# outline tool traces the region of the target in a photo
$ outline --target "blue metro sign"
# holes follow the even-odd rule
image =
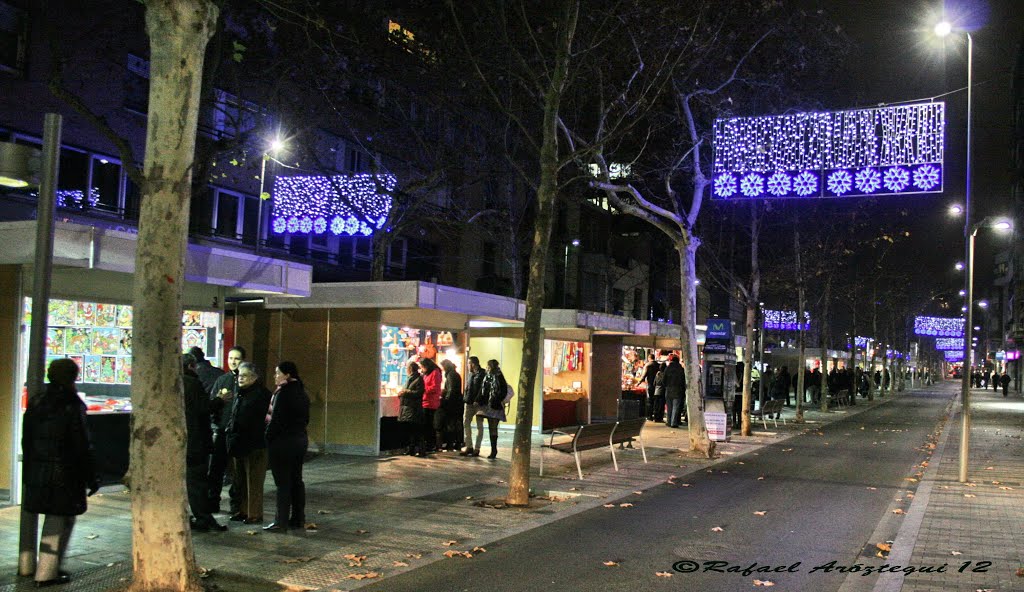
[[[943,102],[936,102],[846,111],[719,119],[714,126],[714,160],[711,192],[714,199],[810,198],[942,192],[945,114]]]

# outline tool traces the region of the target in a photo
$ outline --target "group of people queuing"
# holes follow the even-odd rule
[[[686,374],[678,355],[670,354],[666,361],[658,361],[655,354],[649,354],[647,362],[636,379],[638,384],[646,384],[645,396],[640,403],[643,415],[650,421],[663,422],[670,428],[679,428],[681,423],[686,422]]]
[[[997,391],[1001,386],[1004,398],[1008,396],[1009,387],[1013,380],[1005,370],[1000,374],[999,372],[989,368],[973,368],[970,379],[974,388],[987,389],[991,387],[993,391]]]
[[[506,421],[506,407],[514,393],[504,377],[497,360],[489,360],[485,371],[476,355],[468,359],[468,375],[464,382],[452,360],[442,360],[439,366],[433,359],[425,358],[407,363],[407,379],[399,394],[399,424],[403,429],[403,440],[406,444],[405,454],[425,457],[436,452],[459,452],[460,456],[479,456],[481,451],[484,419],[487,421],[490,446],[489,459],[497,459],[498,429],[500,422]],[[476,436],[474,441],[471,427],[476,420]]]
[[[251,524],[264,524],[264,481],[269,467],[276,489],[276,506],[273,520],[262,527],[264,531],[277,532],[305,526],[305,489],[302,470],[307,449],[310,400],[294,362],[282,361],[274,368],[273,393],[265,386],[257,366],[245,361],[246,351],[241,345],[229,349],[226,372],[214,367],[197,346],[182,357],[185,386],[185,409],[187,430],[186,478],[192,530],[202,532],[227,530],[227,526],[217,523],[213,515],[221,511],[222,490],[227,476],[229,482],[229,521]]]

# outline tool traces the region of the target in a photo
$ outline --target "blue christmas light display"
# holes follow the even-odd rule
[[[963,361],[963,350],[958,351],[954,350],[948,350],[943,352],[945,360],[951,362]]]
[[[941,337],[936,339],[936,350],[945,351],[962,351],[964,348],[964,338]]]
[[[394,191],[398,180],[392,175],[357,174],[353,175],[321,176],[282,176],[275,180],[273,197],[274,205],[271,220],[271,229],[275,234],[292,233],[315,234],[320,235],[325,233],[369,236],[384,225],[392,202],[390,192]]]
[[[801,329],[801,324],[797,322],[798,316],[796,311],[791,311],[767,310],[764,311],[764,319],[763,328],[769,330],[798,331]],[[805,310],[804,317],[803,329],[808,330],[810,326],[810,315]]]
[[[900,194],[942,191],[945,117],[944,103],[939,102],[847,111],[720,119],[716,121],[714,131],[715,155],[711,188],[712,197],[720,199],[840,197],[856,195]]]
[[[855,343],[858,348],[867,348],[870,342],[874,340],[870,338],[862,336],[855,336]]]
[[[914,332],[918,335],[942,337],[963,337],[964,333],[964,324],[965,322],[963,318],[949,318],[918,316],[915,320]]]

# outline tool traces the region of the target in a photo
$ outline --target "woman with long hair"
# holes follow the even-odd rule
[[[307,427],[309,419],[310,400],[304,389],[296,364],[289,361],[281,361],[275,369],[275,381],[276,389],[271,398],[266,418],[266,436],[268,460],[277,491],[275,520],[262,528],[266,531],[282,531],[290,528],[303,528],[305,521],[305,490],[302,475],[302,467],[308,444]]]

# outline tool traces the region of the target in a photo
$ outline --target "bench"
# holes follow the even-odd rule
[[[640,418],[626,421],[591,424],[578,426],[572,433],[555,430],[552,431],[549,443],[541,445],[540,466],[540,475],[543,476],[544,464],[544,449],[548,448],[556,451],[574,455],[579,478],[583,479],[580,457],[580,452],[607,446],[610,450],[615,470],[619,471],[615,451],[615,444],[630,443],[634,441],[639,441],[644,463],[648,463],[641,434],[646,419]],[[571,440],[555,443],[555,435],[571,436]]]
[[[752,417],[761,419],[765,429],[767,429],[767,416],[772,415],[777,415],[781,416],[781,412],[784,406],[785,401],[782,399],[772,399],[764,402],[764,406],[760,409],[750,411]],[[777,419],[773,419],[775,427],[777,428]],[[784,418],[783,419],[784,426],[786,422]]]
[[[830,405],[834,402],[837,408],[843,408],[849,405],[849,393],[848,389],[842,389],[838,391],[838,392],[831,396]]]

